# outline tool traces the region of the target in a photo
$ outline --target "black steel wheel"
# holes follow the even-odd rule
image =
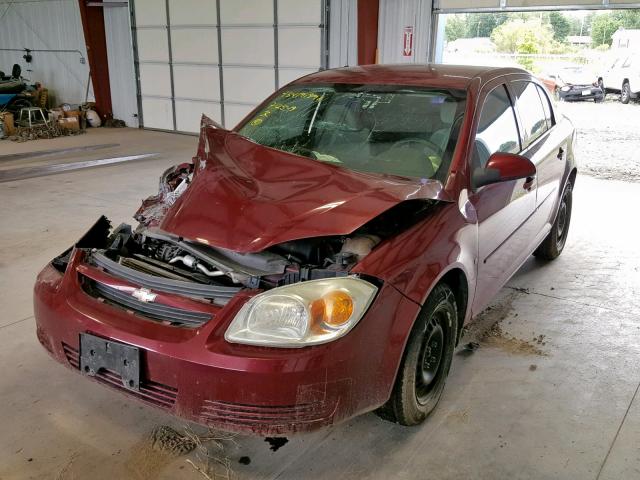
[[[546,260],[552,260],[558,257],[562,252],[566,243],[570,224],[572,207],[572,184],[568,183],[563,193],[554,223],[550,232],[534,253],[535,256]]]
[[[631,92],[629,82],[625,81],[622,86],[620,98],[621,103],[626,104],[630,103],[631,96]]]
[[[439,284],[434,289],[422,309],[410,334],[391,397],[378,413],[384,418],[406,426],[421,424],[435,408],[441,397],[450,368],[457,338],[458,312],[454,294],[447,284]]]
[[[606,98],[606,91],[602,78],[598,79],[597,86],[601,89],[602,93],[602,97],[599,99],[596,97],[593,102],[599,103],[604,102]]]

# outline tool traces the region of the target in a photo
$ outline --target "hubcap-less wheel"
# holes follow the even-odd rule
[[[386,404],[379,410],[379,414],[385,418],[404,425],[416,425],[424,421],[436,407],[441,397],[452,361],[457,335],[458,318],[457,304],[453,290],[446,283],[440,283],[434,287],[416,319],[409,336],[391,396]]]
[[[566,222],[567,213],[567,209],[566,202],[563,201],[561,205],[558,218],[557,233],[558,240],[559,246],[564,239],[564,234]]]
[[[443,326],[447,320],[447,315],[445,311],[441,310],[435,312],[426,327],[420,358],[420,362],[416,374],[416,397],[419,403],[423,405],[427,403],[430,394],[436,382],[442,361],[444,351],[445,337]]]
[[[629,102],[630,98],[630,88],[628,83],[624,83],[622,87],[621,94],[621,102],[625,104]]]

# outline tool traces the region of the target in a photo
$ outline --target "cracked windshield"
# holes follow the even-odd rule
[[[465,97],[464,92],[404,87],[389,87],[364,85],[323,85],[292,88],[281,93],[241,127],[238,133],[262,145],[358,171],[421,178],[432,178],[445,181],[464,112]]]

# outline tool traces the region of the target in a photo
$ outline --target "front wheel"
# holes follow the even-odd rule
[[[442,394],[452,361],[457,335],[457,307],[454,294],[449,285],[441,284],[435,287],[421,311],[410,334],[391,398],[379,412],[382,417],[403,425],[409,426],[421,424],[435,408]]]
[[[566,242],[567,237],[570,224],[572,207],[572,184],[568,183],[563,194],[556,218],[551,230],[547,236],[534,253],[536,257],[547,260],[553,260],[561,254]]]
[[[628,82],[624,82],[622,86],[620,99],[621,103],[626,104],[630,102],[631,97],[631,93],[630,86]]]

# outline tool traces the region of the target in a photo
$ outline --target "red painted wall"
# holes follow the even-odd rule
[[[106,40],[104,21],[103,7],[88,7],[85,0],[78,0],[81,16],[87,52],[96,105],[97,112],[103,119],[113,117],[110,88]]]
[[[379,0],[358,0],[357,12],[358,32],[358,63],[359,65],[376,63],[376,58],[378,35],[378,22]]]

